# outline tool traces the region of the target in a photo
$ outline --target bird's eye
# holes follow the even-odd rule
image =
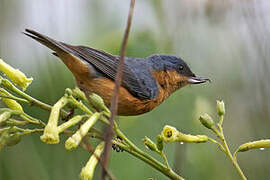
[[[180,65],[179,68],[180,71],[184,69],[183,65]]]

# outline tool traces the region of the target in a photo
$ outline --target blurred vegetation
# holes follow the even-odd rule
[[[224,100],[227,106],[227,116],[224,125],[225,136],[229,135],[227,139],[233,149],[244,142],[269,137],[270,113],[270,85],[268,81],[270,74],[269,52],[270,46],[270,18],[269,14],[270,2],[266,0],[246,0],[240,1],[234,0],[219,2],[207,0],[194,0],[148,1],[136,0],[135,12],[128,47],[128,55],[142,57],[155,53],[170,53],[182,57],[191,67],[196,74],[207,76],[212,80],[211,84],[187,87],[175,93],[164,103],[151,112],[144,115],[133,117],[119,117],[119,123],[123,131],[138,144],[142,146],[141,139],[146,135],[153,140],[165,124],[173,125],[187,133],[200,134],[204,133],[198,121],[198,114],[205,111],[213,116],[215,100],[219,98]],[[73,77],[64,65],[45,48],[21,34],[24,28],[33,28],[54,38],[72,44],[81,44],[105,50],[118,55],[124,29],[129,2],[124,0],[114,2],[103,0],[83,0],[79,1],[63,0],[54,1],[30,0],[0,0],[0,57],[11,61],[7,63],[19,68],[30,76],[34,77],[35,81],[27,91],[33,96],[53,105],[63,94],[65,88],[74,86]],[[49,146],[40,142],[39,137],[29,136],[15,147],[3,149],[0,154],[0,179],[10,180],[17,179],[45,179],[78,179],[78,175],[89,157],[88,153],[80,149],[71,154],[63,149],[63,144]],[[174,162],[174,168],[189,179],[226,180],[237,179],[238,175],[233,168],[228,160],[212,144],[178,144],[165,147],[165,151],[168,156],[169,162]],[[126,153],[120,153],[112,152],[111,169],[118,179],[146,179],[150,177],[157,179],[165,179],[158,172],[140,161],[136,161]],[[239,154],[238,159],[243,170],[250,179],[267,180],[270,176],[269,166],[270,158],[270,152],[266,150],[261,152],[255,151]],[[43,116],[45,121],[48,117],[48,112],[42,113],[25,108],[25,111],[34,116]]]

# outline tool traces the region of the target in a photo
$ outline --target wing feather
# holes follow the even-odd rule
[[[158,87],[156,80],[153,77],[151,71],[151,66],[147,60],[140,58],[127,58],[126,56],[123,71],[123,78],[122,85],[128,89],[132,94],[142,99],[153,99],[159,94]],[[75,55],[79,56],[89,63],[112,79],[115,80],[117,72],[117,69],[119,61],[119,56],[115,56],[105,52],[96,49],[83,46],[73,46],[62,43],[62,45],[66,46],[71,49],[72,49]]]

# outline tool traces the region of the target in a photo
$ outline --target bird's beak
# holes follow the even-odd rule
[[[191,77],[189,78],[188,79],[188,83],[191,84],[197,84],[204,83],[208,81],[210,82],[212,81],[208,78],[202,77]]]

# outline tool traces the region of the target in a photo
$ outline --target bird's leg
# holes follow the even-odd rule
[[[72,118],[75,112],[75,109],[73,108],[71,108],[70,111],[69,111],[67,116],[63,117],[62,118],[63,121],[67,121],[71,118]]]
[[[112,144],[112,149],[116,151],[117,152],[123,152],[123,149],[117,145],[116,144]],[[116,138],[114,138],[115,141],[120,142],[122,141],[122,137],[121,139],[118,135]]]

